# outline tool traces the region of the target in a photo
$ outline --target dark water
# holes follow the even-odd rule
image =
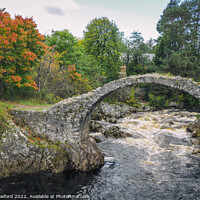
[[[0,179],[0,195],[10,195],[14,194],[13,198],[19,198],[30,199],[34,197],[38,196],[38,199],[47,199],[54,196],[55,199],[78,199],[78,196],[80,196],[79,200],[80,199],[87,199],[90,197],[85,198],[81,198],[83,196],[82,187],[92,184],[94,182],[95,178],[99,173],[99,169],[94,171],[85,173],[85,172],[66,171],[66,172],[59,174],[45,173],[41,173],[29,175],[24,175],[26,174],[11,177],[7,178]],[[66,198],[62,198],[62,196],[65,197]],[[82,195],[78,195],[81,193]],[[61,197],[58,195],[62,195]]]
[[[130,117],[117,122],[120,127],[132,134],[133,138],[119,139],[105,139],[100,133],[96,134],[100,136],[103,141],[98,145],[105,155],[105,164],[101,169],[86,173],[75,172],[71,171],[60,174],[43,173],[32,175],[22,175],[4,179],[0,179],[0,199],[6,194],[9,195],[15,194],[20,196],[12,196],[21,199],[17,197],[31,197],[28,199],[46,199],[52,197],[52,199],[65,199],[118,200],[144,200],[160,200],[164,199],[169,200],[200,200],[200,156],[192,153],[195,147],[191,143],[191,137],[182,126],[184,126],[195,119],[194,113],[175,113],[164,111],[166,112],[148,113]],[[32,196],[40,194],[44,196]],[[165,128],[161,127],[165,124]]]

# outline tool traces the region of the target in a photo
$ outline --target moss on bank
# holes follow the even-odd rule
[[[3,133],[6,129],[7,128],[9,127],[9,122],[8,122],[11,118],[10,114],[9,113],[10,109],[9,108],[5,103],[1,102],[0,103],[0,133]]]

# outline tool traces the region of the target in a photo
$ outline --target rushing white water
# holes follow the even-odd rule
[[[119,127],[124,131],[129,133],[133,136],[131,137],[116,139],[111,138],[109,139],[103,137],[100,133],[95,133],[104,141],[98,144],[100,148],[104,153],[106,157],[106,164],[102,169],[98,181],[93,184],[94,188],[87,189],[87,193],[89,193],[92,199],[167,199],[200,199],[200,156],[193,154],[196,147],[191,145],[191,138],[190,134],[186,132],[186,125],[195,120],[197,113],[195,113],[184,111],[179,111],[163,110],[165,111],[150,112],[135,114],[123,119],[118,120],[117,124],[113,125]],[[104,125],[108,128],[108,123]]]

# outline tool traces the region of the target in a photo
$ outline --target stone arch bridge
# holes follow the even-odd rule
[[[88,137],[89,129],[89,124],[91,115],[95,107],[106,97],[112,92],[117,90],[126,86],[131,86],[136,84],[147,83],[154,83],[171,87],[172,88],[184,91],[192,95],[197,98],[200,98],[200,84],[191,80],[187,78],[183,78],[179,76],[164,75],[158,74],[144,74],[146,75],[131,76],[110,82],[102,87],[97,88],[97,89],[82,95],[66,99],[50,107],[49,109],[41,111],[13,111],[13,114],[17,117],[23,118],[30,128],[34,130],[35,132],[43,134],[48,138],[52,140],[62,142],[67,141],[71,143],[76,143],[80,142]]]
[[[155,74],[146,74],[144,75],[132,76],[116,80],[85,94],[71,98],[66,99],[50,107],[49,109],[41,111],[27,111],[13,110],[12,113],[18,119],[23,120],[28,126],[28,127],[39,135],[45,136],[46,139],[55,142],[59,142],[63,144],[65,150],[68,154],[69,159],[72,164],[72,169],[83,171],[87,171],[98,168],[104,163],[103,155],[100,151],[95,143],[89,136],[89,124],[92,112],[99,103],[112,92],[124,87],[142,83],[154,83],[171,87],[180,90],[182,90],[200,99],[200,87],[199,83],[195,82],[190,79],[174,76]]]

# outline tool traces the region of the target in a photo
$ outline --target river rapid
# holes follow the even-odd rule
[[[105,165],[100,169],[92,172],[86,173],[67,172],[62,174],[54,174],[42,173],[30,176],[30,175],[17,176],[4,179],[0,179],[0,194],[18,194],[22,195],[39,194],[53,194],[76,195],[68,198],[60,198],[64,199],[119,200],[152,200],[150,199],[159,200],[163,199],[176,200],[200,200],[200,155],[195,153],[197,146],[191,144],[191,134],[186,131],[186,126],[190,123],[195,120],[198,113],[181,110],[163,110],[161,111],[137,113],[118,120],[116,124],[100,121],[105,130],[112,126],[118,126],[122,130],[131,134],[131,137],[123,138],[107,138],[101,133],[91,133],[91,135],[97,137],[103,141],[97,144],[105,156]]]

